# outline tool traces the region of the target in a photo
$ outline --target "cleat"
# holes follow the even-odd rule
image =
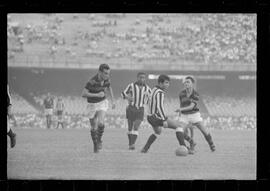
[[[147,153],[147,150],[143,148],[141,151],[141,153]]]
[[[129,150],[135,150],[135,145],[134,144],[129,146]]]
[[[102,141],[98,141],[97,144],[97,149],[100,150],[102,149]]]
[[[194,154],[196,152],[194,150],[190,149],[188,149],[188,154]]]
[[[194,151],[195,149],[196,143],[194,141],[190,144],[190,148],[189,149]]]
[[[16,135],[14,132],[10,137],[10,141],[11,139],[10,144],[11,148],[15,147],[16,143]]]
[[[210,148],[213,153],[215,150],[215,145],[211,144],[213,145],[210,145]]]

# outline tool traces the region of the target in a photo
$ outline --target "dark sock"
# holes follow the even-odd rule
[[[151,134],[153,135],[150,135],[145,146],[144,145],[144,150],[148,150],[152,144],[156,139],[157,138],[155,134]]]
[[[129,132],[128,134],[129,146],[131,145],[131,134]]]
[[[178,141],[180,145],[186,146],[185,142],[184,141],[184,133],[182,132],[178,132],[180,131],[176,132],[176,136]]]
[[[101,138],[104,132],[104,130],[105,126],[103,125],[98,125],[97,135],[98,141],[101,141]]]
[[[131,145],[135,144],[137,137],[137,135],[135,134],[130,134],[131,139],[130,144]]]
[[[210,134],[210,133],[207,135],[205,135],[205,138],[209,145],[213,145],[214,144],[212,140],[212,138]]]
[[[8,133],[7,131],[7,135],[10,137],[13,136],[14,133],[13,132],[11,128]]]
[[[184,139],[187,140],[191,145],[193,143],[193,139],[191,137],[184,133]]]
[[[92,140],[95,145],[97,140],[96,131],[95,130],[92,130],[90,131]]]

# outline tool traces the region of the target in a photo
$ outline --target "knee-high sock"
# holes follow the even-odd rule
[[[132,132],[133,131],[128,131],[127,136],[128,134],[129,146],[131,145],[131,138],[132,134],[131,136]]]
[[[155,140],[157,139],[157,135],[155,134],[151,134],[148,139],[146,145],[145,143],[144,150],[146,150],[147,151]]]
[[[180,145],[186,146],[185,143],[184,138],[185,140],[184,136],[184,132],[183,128],[179,127],[176,129],[176,136],[178,141]]]
[[[138,136],[138,131],[134,131],[136,130],[132,131],[132,133],[130,135],[130,139],[131,139],[130,143],[132,143],[130,145],[136,144],[135,143]]]
[[[101,141],[102,136],[104,132],[105,125],[103,124],[99,124],[98,126],[97,133],[97,137],[98,141]]]
[[[206,140],[210,146],[214,144],[211,136],[209,132],[208,134],[204,136]]]
[[[91,137],[94,144],[96,144],[97,140],[97,135],[96,130],[92,129],[91,128],[90,134],[91,132]]]

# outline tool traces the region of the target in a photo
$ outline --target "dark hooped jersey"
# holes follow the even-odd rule
[[[195,113],[199,111],[199,109],[197,105],[197,103],[199,100],[199,96],[198,92],[197,92],[193,89],[192,93],[190,97],[187,97],[187,93],[186,89],[182,91],[181,91],[179,95],[180,103],[180,108],[190,106],[191,103],[194,103],[195,105],[191,110],[183,111],[180,112],[183,114],[191,114]]]
[[[54,105],[53,100],[54,99],[50,97],[46,97],[48,98],[45,98],[44,103],[45,108],[48,109],[52,109]]]
[[[98,78],[98,74],[97,74],[89,80],[85,86],[85,89],[87,89],[89,93],[97,93],[104,92],[105,95],[105,90],[111,86],[110,81],[109,79],[102,81],[101,82]],[[106,99],[106,95],[103,96],[105,97],[88,97],[87,100],[90,103],[97,103],[102,101]]]

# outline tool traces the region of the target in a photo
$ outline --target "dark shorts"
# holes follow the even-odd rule
[[[57,111],[57,115],[59,116],[63,115],[63,111]]]
[[[138,120],[139,120],[143,121],[144,115],[144,109],[143,107],[139,108],[139,109],[133,106],[129,105],[126,109],[126,118],[133,121]]]
[[[161,126],[162,128],[163,124],[163,120],[162,120],[158,118],[153,115],[149,116],[147,116],[147,120],[152,127],[157,127]]]

